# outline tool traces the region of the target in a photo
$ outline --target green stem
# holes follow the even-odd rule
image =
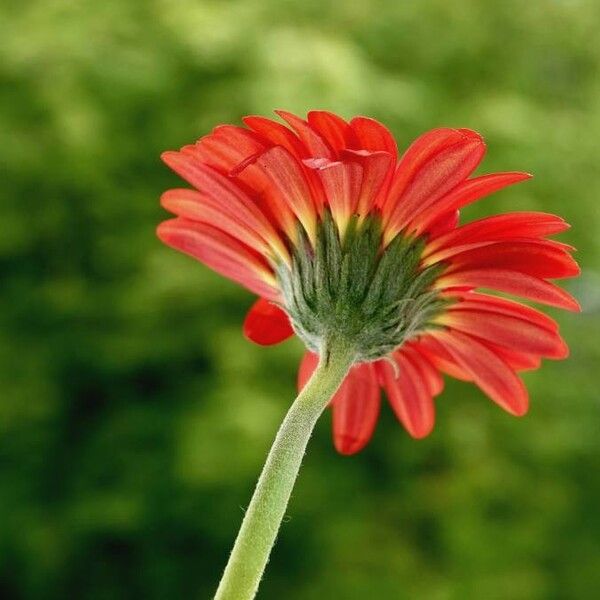
[[[288,503],[310,436],[319,417],[342,382],[355,358],[355,349],[339,342],[328,344],[313,375],[290,408],[276,436],[257,484],[217,591],[214,600],[251,600],[255,596]]]

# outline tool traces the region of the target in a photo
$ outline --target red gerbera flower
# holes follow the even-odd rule
[[[422,135],[400,157],[390,131],[373,119],[358,116],[349,122],[325,110],[310,112],[306,121],[288,112],[277,112],[290,127],[256,115],[244,119],[247,128],[225,125],[178,152],[164,152],[162,160],[196,189],[171,189],[162,196],[162,206],[178,216],[159,225],[158,236],[167,244],[190,255],[260,296],[243,323],[246,336],[259,344],[275,344],[297,333],[309,349],[300,366],[299,384],[301,388],[315,368],[324,338],[333,333],[354,342],[357,361],[332,401],[334,442],[338,451],[347,455],[361,450],[373,434],[380,406],[380,388],[384,388],[393,410],[412,437],[423,438],[434,428],[434,399],[443,389],[442,373],[476,384],[496,403],[513,415],[523,415],[528,409],[527,392],[517,372],[537,368],[542,358],[565,359],[568,350],[553,319],[527,305],[476,291],[484,287],[575,312],[579,305],[569,294],[548,280],[576,276],[580,270],[571,256],[572,246],[545,238],[569,228],[560,217],[539,212],[515,212],[458,225],[461,208],[507,186],[531,177],[526,173],[508,172],[470,178],[486,152],[482,138],[472,130],[439,128]]]

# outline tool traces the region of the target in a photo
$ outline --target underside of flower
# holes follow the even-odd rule
[[[437,264],[421,268],[420,262],[425,245],[424,240],[399,234],[384,248],[381,216],[373,214],[361,220],[354,216],[350,218],[343,237],[329,211],[325,211],[324,216],[317,226],[316,242],[314,248],[303,232],[299,232],[299,241],[293,249],[291,267],[281,264],[276,270],[283,297],[283,304],[295,331],[311,351],[319,354],[330,338],[341,338],[356,349],[357,362],[372,361],[386,356],[406,341],[429,327],[434,329],[433,318],[441,313],[448,300],[441,297],[438,291],[431,289],[432,283],[444,268]]]
[[[472,383],[513,416],[526,414],[529,398],[518,372],[538,368],[542,358],[563,359],[569,353],[554,320],[527,305],[478,291],[482,288],[573,311],[579,310],[576,300],[552,281],[580,273],[570,245],[547,238],[569,228],[560,217],[540,212],[514,212],[460,224],[460,210],[490,194],[531,177],[527,173],[507,172],[472,177],[486,150],[482,137],[469,129],[438,128],[423,134],[400,155],[390,131],[373,119],[357,117],[348,122],[328,111],[311,111],[306,119],[278,110],[286,125],[256,115],[243,119],[247,127],[220,126],[194,144],[163,154],[163,160],[196,189],[173,189],[163,194],[162,205],[177,216],[159,225],[158,235],[166,244],[185,252],[259,296],[244,321],[246,337],[262,345],[278,343],[297,333],[308,348],[299,371],[299,387],[304,386],[331,338],[342,339],[355,350],[356,363],[332,401],[334,441],[338,451],[350,455],[366,445],[377,423],[382,387],[398,419],[415,439],[430,434],[435,420],[434,398],[443,390],[443,374]]]

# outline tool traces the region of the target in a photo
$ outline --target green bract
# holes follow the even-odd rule
[[[447,303],[436,291],[430,289],[432,283],[441,273],[443,266],[436,265],[425,268],[419,266],[424,244],[424,239],[398,234],[384,250],[382,242],[383,237],[380,217],[369,216],[361,221],[356,216],[351,219],[342,239],[330,213],[326,211],[318,226],[316,243],[314,250],[302,229],[299,233],[299,240],[292,252],[292,266],[278,265],[277,274],[284,298],[284,306],[298,335],[312,352],[320,352],[324,341],[333,337],[344,339],[356,348],[358,361],[370,361],[384,357],[407,340],[427,328],[432,328],[431,321]]]

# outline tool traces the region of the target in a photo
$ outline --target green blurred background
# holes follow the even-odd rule
[[[584,277],[565,285],[583,301],[583,315],[557,314],[573,356],[524,376],[532,397],[531,414],[519,421],[504,414],[472,386],[450,381],[438,402],[438,426],[428,440],[412,442],[385,407],[373,441],[360,456],[340,458],[331,447],[328,414],[318,426],[262,589],[262,599],[426,599],[547,600],[596,598],[600,587],[600,243],[600,42],[600,3],[594,0],[351,2],[320,0],[104,0],[0,2],[0,273],[0,596],[11,599],[209,598],[215,587],[270,442],[295,392],[295,374],[302,347],[296,340],[265,350],[243,340],[240,326],[251,295],[156,241],[154,227],[165,216],[157,204],[161,191],[181,184],[158,160],[159,152],[188,143],[222,122],[238,123],[242,114],[325,108],[349,117],[361,112],[389,124],[402,148],[420,132],[440,124],[481,130],[490,148],[483,170],[528,170],[536,178],[465,211],[467,219],[506,210],[542,210],[562,214],[574,227],[562,239],[578,246]]]

